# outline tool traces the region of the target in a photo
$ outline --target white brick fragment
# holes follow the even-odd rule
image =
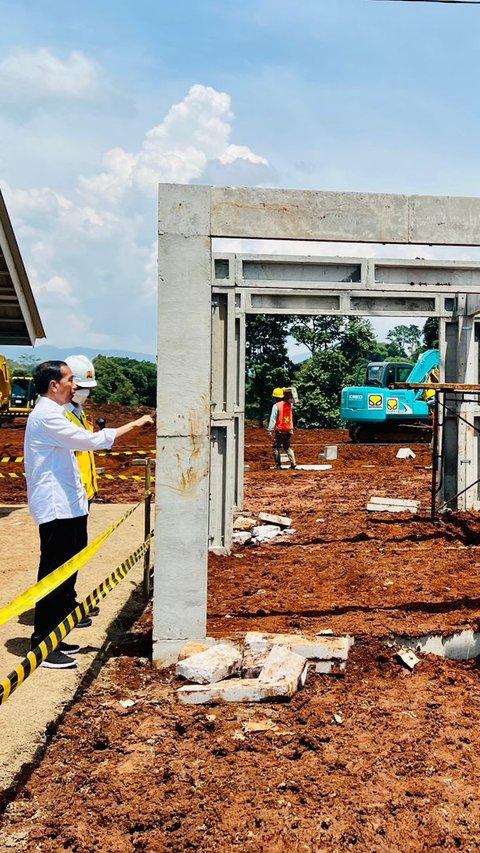
[[[230,644],[218,644],[206,650],[193,655],[176,664],[176,675],[199,684],[209,684],[220,681],[241,671],[242,654],[236,647]]]
[[[292,691],[291,696],[297,690],[299,685],[303,686],[306,679],[308,664],[305,656],[296,653],[289,650],[283,646],[277,645],[272,648],[267,657],[259,675],[259,683],[285,684],[289,684]]]
[[[252,539],[251,533],[247,531],[242,531],[238,530],[233,532],[232,539],[234,544],[244,545]]]
[[[277,525],[281,527],[290,527],[292,523],[292,519],[283,516],[260,512],[258,516],[259,520],[267,523]]]
[[[291,684],[283,683],[276,684],[260,683],[258,679],[231,679],[208,685],[187,685],[177,690],[178,700],[185,704],[208,704],[226,702],[259,702],[278,697],[286,697],[290,695]]]
[[[372,496],[370,499],[370,503],[375,504],[388,504],[394,506],[409,507],[414,509],[418,508],[420,503],[418,500],[400,499],[381,496]]]
[[[254,527],[252,531],[253,536],[260,541],[267,541],[276,537],[282,532],[280,527],[268,524]]]
[[[398,505],[399,504],[394,505],[390,503],[381,504],[379,503],[368,503],[366,509],[370,512],[393,512],[391,513],[409,512],[412,514],[417,514],[418,508],[408,506]]]
[[[256,519],[250,517],[242,516],[238,516],[233,523],[233,531],[250,531],[257,523]]]
[[[407,447],[408,448],[399,448],[399,449],[396,455],[396,458],[401,459],[410,459],[408,458],[415,459],[416,457],[416,453],[415,455],[414,451]]]

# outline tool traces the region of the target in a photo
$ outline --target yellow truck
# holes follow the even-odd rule
[[[8,362],[4,355],[0,355],[0,426],[4,423],[12,421],[15,417],[27,417],[34,405],[36,397],[36,393],[32,376],[25,375],[12,377]]]

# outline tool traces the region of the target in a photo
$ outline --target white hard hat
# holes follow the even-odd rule
[[[91,361],[84,355],[73,355],[66,358],[65,363],[72,369],[75,384],[80,387],[89,388],[94,388],[97,384],[95,377],[95,370]]]

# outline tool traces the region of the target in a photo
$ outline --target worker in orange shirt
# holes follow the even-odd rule
[[[290,468],[295,469],[296,465],[295,455],[290,445],[293,433],[293,407],[291,402],[285,399],[284,388],[275,388],[272,394],[274,402],[271,413],[268,428],[269,433],[273,435],[273,451],[276,470],[281,468],[281,457],[280,455],[282,448],[287,455],[290,462]]]

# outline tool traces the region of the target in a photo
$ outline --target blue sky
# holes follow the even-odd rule
[[[480,42],[480,6],[369,0],[244,0],[240,3],[215,0],[138,0],[71,3],[61,0],[0,0],[0,180],[51,344],[155,351],[156,236],[156,187],[159,181],[254,185],[329,190],[468,195],[480,195],[478,69]]]

